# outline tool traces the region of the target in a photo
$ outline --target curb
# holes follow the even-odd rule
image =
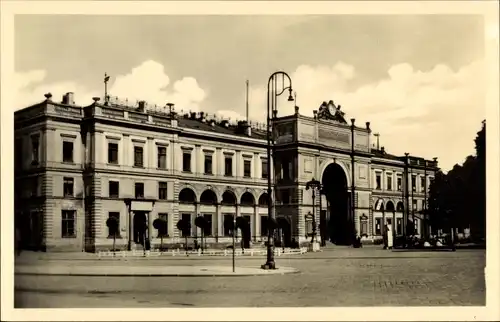
[[[87,267],[83,266],[72,267],[68,269],[67,267],[50,267],[46,270],[42,267],[25,266],[20,268],[15,271],[15,275],[34,276],[95,276],[118,277],[208,277],[231,277],[254,276],[271,276],[297,273],[301,272],[298,269],[290,267],[284,267],[273,270],[263,270],[259,268],[249,267],[236,267],[236,272],[233,273],[230,266],[215,267],[206,267],[202,266],[196,268],[190,267],[177,266],[173,269],[166,269],[159,267],[151,272],[128,272],[123,270],[116,272],[104,272],[97,270],[86,271]]]

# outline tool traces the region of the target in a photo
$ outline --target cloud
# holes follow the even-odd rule
[[[166,73],[162,64],[149,60],[131,69],[130,73],[110,78],[109,86],[109,95],[118,97],[134,103],[139,100],[146,100],[149,106],[157,105],[164,106],[168,102],[174,102],[177,109],[198,111],[201,102],[205,100],[207,92],[200,87],[196,79],[191,77],[185,77],[170,84],[170,78]],[[43,83],[47,75],[44,70],[35,70],[23,73],[17,73],[15,81],[16,91],[16,102],[18,109],[42,101],[44,93],[51,92],[55,100],[59,100],[67,92],[74,92],[76,103],[83,106],[91,104],[93,96],[103,96],[102,90],[91,89],[71,81],[67,82]]]
[[[364,126],[365,121],[370,121],[373,132],[380,132],[380,141],[389,153],[401,155],[406,152],[427,158],[438,157],[442,168],[447,171],[456,163],[464,162],[466,156],[474,153],[474,138],[486,114],[484,96],[484,66],[482,61],[476,61],[455,71],[445,65],[437,65],[429,70],[421,71],[406,63],[391,66],[383,79],[353,88],[350,82],[356,78],[356,70],[353,66],[340,62],[332,66],[316,66],[302,65],[290,74],[294,89],[297,93],[297,103],[300,107],[300,114],[311,116],[323,101],[333,100],[342,106],[347,118],[356,118],[358,126]],[[250,89],[250,119],[265,122],[267,86],[261,84]],[[286,94],[279,97],[279,115],[288,115],[294,113],[294,104],[286,101]]]

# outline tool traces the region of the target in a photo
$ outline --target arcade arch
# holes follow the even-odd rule
[[[352,216],[350,214],[350,195],[348,191],[348,179],[345,171],[338,163],[330,163],[323,171],[321,182],[323,186],[323,190],[328,203],[328,221],[327,228],[330,241],[338,245],[351,245],[354,237],[354,222]]]

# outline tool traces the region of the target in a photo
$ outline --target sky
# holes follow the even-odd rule
[[[41,101],[44,93],[51,92],[58,101],[65,92],[74,92],[76,103],[83,106],[92,104],[92,96],[104,96],[104,73],[111,75],[108,94],[132,101],[145,100],[151,105],[163,106],[168,102],[174,103],[177,111],[200,111],[222,115],[233,120],[245,118],[245,81],[249,81],[249,119],[255,121],[265,122],[267,80],[274,71],[283,70],[290,75],[301,114],[311,116],[324,100],[340,104],[347,118],[354,118],[362,127],[368,120],[374,133],[380,133],[380,143],[388,153],[402,155],[406,152],[430,159],[437,156],[442,170],[447,171],[474,152],[474,139],[486,117],[485,98],[485,28],[482,15],[369,15],[221,16],[213,15],[153,16],[17,15],[15,19],[15,70],[16,110]],[[293,105],[283,99],[279,104],[279,115],[293,114]]]

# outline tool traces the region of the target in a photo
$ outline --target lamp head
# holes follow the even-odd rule
[[[289,94],[288,101],[293,102],[294,100],[294,96],[293,98],[292,91],[293,91],[291,87],[289,89]]]

